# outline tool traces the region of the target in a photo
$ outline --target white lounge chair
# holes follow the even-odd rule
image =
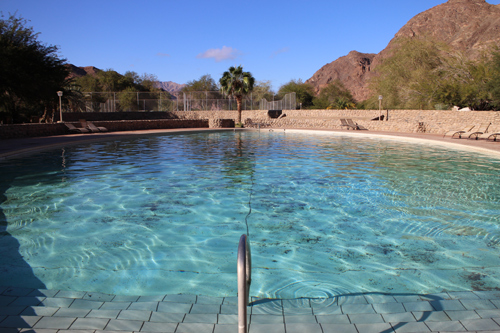
[[[477,141],[478,136],[484,133],[486,133],[491,123],[487,124],[482,124],[476,129],[464,133],[460,133],[458,138],[472,139],[476,139]]]
[[[460,134],[463,133],[465,133],[470,131],[476,126],[472,125],[468,125],[461,130],[455,130],[449,131],[446,133],[445,133],[443,137],[448,137],[448,136],[453,138],[455,137],[460,138]]]
[[[78,128],[73,125],[74,124],[68,123],[64,123],[65,125],[71,133],[89,133],[90,131],[86,128]]]

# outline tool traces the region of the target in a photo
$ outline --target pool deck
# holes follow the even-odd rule
[[[237,332],[237,300],[234,296],[222,298],[188,295],[126,296],[58,290],[42,290],[0,286],[0,333],[130,333],[134,332],[213,333]],[[410,294],[386,294],[374,293],[343,295],[326,299],[305,299],[281,300],[252,298],[252,303],[248,308],[250,333],[317,333],[350,332],[354,333],[375,332],[500,332],[500,291],[461,291],[428,295]],[[183,130],[157,130],[84,134],[4,140],[0,140],[0,160],[34,153],[42,150],[95,141],[112,140],[141,135],[156,135],[167,133],[198,131],[211,131],[208,129],[187,129]],[[500,155],[500,142],[493,142],[445,138],[439,135],[407,133],[337,131],[333,132],[366,137],[383,135],[395,138],[414,139],[438,142],[442,144],[456,144]],[[277,131],[290,129],[272,129]]]
[[[234,333],[238,331],[237,299],[233,297],[210,297],[189,295],[119,296],[99,293],[0,287],[0,333],[111,333],[153,332],[176,333]],[[253,298],[248,310],[249,333],[338,333],[405,332],[500,332],[500,291],[466,291],[434,294],[430,295],[373,293],[346,295],[324,299],[309,299],[305,298],[288,300]]]

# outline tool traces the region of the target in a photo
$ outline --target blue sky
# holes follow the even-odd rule
[[[141,1],[115,0],[86,1],[64,0],[0,0],[0,9],[4,16],[15,12],[30,22],[36,32],[40,32],[39,41],[59,47],[60,56],[76,66],[94,66],[101,69],[113,69],[120,73],[131,71],[156,75],[159,80],[186,83],[209,73],[217,82],[224,71],[233,65],[242,65],[245,71],[250,71],[258,81],[270,80],[275,90],[292,79],[308,80],[321,67],[354,50],[367,53],[378,53],[384,48],[402,26],[415,15],[447,1],[443,0],[351,0],[347,1],[327,0],[248,1],[148,0]],[[500,4],[500,0],[486,0],[491,4]]]

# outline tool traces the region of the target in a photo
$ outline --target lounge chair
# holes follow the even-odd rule
[[[86,128],[91,132],[97,133],[98,132],[107,132],[108,130],[107,128],[103,127],[99,127],[95,126],[92,122],[84,120],[85,119],[80,119],[80,123],[82,124],[82,127]]]
[[[482,139],[490,141],[497,141],[497,136],[500,141],[500,132],[492,132],[494,133],[489,133],[477,134],[473,133],[469,138],[470,139],[474,139],[479,140],[477,139]]]
[[[491,123],[487,124],[481,124],[478,128],[464,133],[460,133],[458,137],[459,138],[471,139],[475,139],[477,140],[479,135],[486,133]]]
[[[341,123],[341,128],[346,127],[347,129],[348,130],[352,128],[353,129],[355,129],[355,127],[352,127],[352,126],[348,124],[346,119],[340,119]]]
[[[86,128],[78,128],[73,125],[74,124],[68,123],[64,123],[65,125],[71,133],[89,133],[90,131]]]
[[[368,130],[368,129],[356,123],[351,119],[346,119],[347,122],[349,126],[353,127],[356,130]]]
[[[472,129],[476,126],[472,125],[468,125],[461,130],[455,130],[449,131],[446,133],[445,133],[443,137],[447,137],[448,136],[452,138],[456,137],[459,138],[461,133],[464,133],[472,131]]]

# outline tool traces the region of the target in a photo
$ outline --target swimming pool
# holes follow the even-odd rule
[[[449,291],[497,289],[499,285],[500,160],[477,153],[435,146],[364,137],[348,137],[329,133],[251,132],[212,132],[143,137],[73,146],[3,163],[0,167],[3,200],[0,204],[1,285],[70,290],[84,290],[124,295],[193,294],[213,296],[236,296],[236,251],[240,235],[248,231],[252,249],[253,265],[251,295],[276,298],[322,297],[355,292],[422,293]]]

